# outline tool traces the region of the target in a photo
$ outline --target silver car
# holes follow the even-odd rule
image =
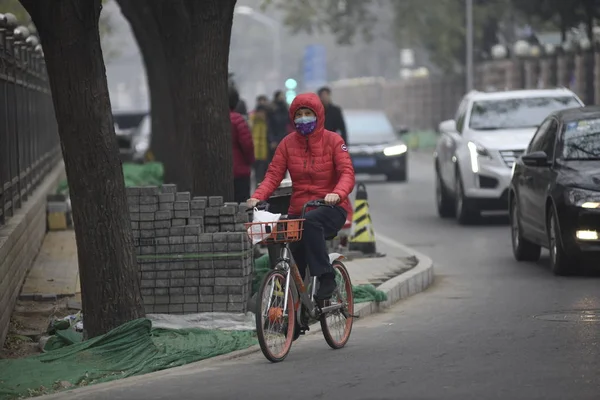
[[[522,90],[487,93],[474,91],[465,95],[458,108],[455,119],[442,122],[439,126],[440,134],[434,154],[434,164],[436,180],[436,199],[438,214],[443,218],[456,217],[459,223],[464,224],[475,222],[483,210],[507,210],[508,200],[508,191],[513,163],[525,150],[539,124],[552,112],[563,109],[583,106],[583,102],[570,90],[561,88],[549,90]]]

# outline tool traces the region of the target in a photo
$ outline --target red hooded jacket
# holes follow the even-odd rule
[[[310,200],[322,199],[329,193],[339,194],[341,200],[340,204],[351,216],[352,208],[348,195],[354,190],[355,178],[352,162],[346,146],[340,135],[324,129],[324,108],[318,96],[312,93],[306,93],[296,97],[289,110],[291,120],[293,120],[296,111],[301,108],[307,108],[313,110],[317,116],[317,126],[314,132],[306,136],[294,132],[286,136],[280,143],[277,149],[263,181],[252,197],[261,200],[267,200],[282,181],[287,170],[289,170],[292,182],[292,194],[290,206],[288,213],[292,215],[300,215],[303,205]]]
[[[255,160],[253,140],[251,132],[247,123],[241,114],[234,111],[230,111],[231,128],[233,149],[233,170],[235,178],[250,177],[251,173],[251,168]]]

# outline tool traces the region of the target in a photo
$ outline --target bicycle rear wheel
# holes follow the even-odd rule
[[[284,360],[290,351],[293,340],[296,321],[295,314],[295,310],[291,290],[288,290],[288,300],[287,307],[284,308],[286,274],[282,272],[273,270],[268,273],[263,280],[257,298],[256,311],[255,315],[258,340],[262,351],[265,357],[272,362],[279,362]]]
[[[346,303],[346,306],[342,309],[331,312],[320,316],[320,322],[324,338],[330,347],[334,349],[339,349],[345,346],[349,339],[352,330],[354,306],[351,280],[347,269],[341,261],[334,261],[332,265],[336,273],[336,281],[338,287],[328,304],[332,305]]]

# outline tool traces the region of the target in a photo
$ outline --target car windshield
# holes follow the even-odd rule
[[[578,121],[574,121],[566,123],[563,129],[562,158],[565,160],[600,160],[600,118],[594,119],[583,119]]]
[[[522,128],[533,128],[539,126],[548,115],[555,111],[568,108],[580,107],[580,104],[574,96],[565,96],[563,97],[552,97],[522,98],[495,100],[476,101],[473,105],[469,122],[469,128],[475,130],[517,129]]]
[[[349,136],[348,140],[350,144],[385,144],[398,139],[394,129],[387,116],[383,113],[346,112],[344,116]]]

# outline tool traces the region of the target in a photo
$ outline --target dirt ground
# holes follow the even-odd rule
[[[67,297],[52,301],[18,301],[12,315],[8,335],[3,347],[0,351],[0,358],[10,359],[26,357],[32,355],[41,353],[40,344],[40,339],[45,336],[50,323],[55,319],[61,319],[69,315],[77,313],[81,308],[80,298],[76,297]]]

